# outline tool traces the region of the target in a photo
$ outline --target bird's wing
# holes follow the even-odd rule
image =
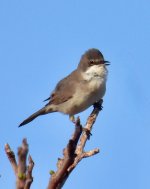
[[[80,77],[79,77],[77,72],[76,71],[76,70],[69,75],[63,79],[57,84],[55,89],[52,93],[51,96],[46,100],[49,100],[48,104],[45,105],[48,105],[53,104],[57,105],[67,101],[68,100],[73,96],[75,92],[75,87],[76,89],[75,85],[80,82]]]

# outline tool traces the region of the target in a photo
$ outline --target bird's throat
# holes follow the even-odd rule
[[[108,72],[105,66],[103,65],[94,65],[90,67],[89,67],[82,75],[84,79],[84,80],[89,81],[90,81],[97,78],[97,79],[100,78],[98,79],[102,78],[100,79],[105,79],[107,78],[107,74]]]

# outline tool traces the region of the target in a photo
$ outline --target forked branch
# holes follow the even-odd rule
[[[26,161],[27,160],[28,148],[27,140],[25,139],[23,139],[22,144],[23,145],[18,148],[18,162],[17,164],[16,158],[14,153],[11,149],[8,143],[7,145],[6,143],[5,147],[5,151],[8,158],[11,164],[13,169],[16,176],[16,189],[30,189],[30,187],[33,181],[32,172],[34,165],[34,163],[31,156],[29,154],[28,161],[28,167]]]
[[[101,99],[101,101],[97,103],[94,105],[94,109],[88,118],[85,126],[83,129],[80,123],[80,119],[78,118],[75,125],[75,130],[72,137],[69,141],[66,147],[63,151],[63,158],[59,158],[57,164],[57,170],[56,172],[52,172],[48,187],[47,189],[61,189],[67,179],[72,171],[83,158],[91,157],[92,156],[100,152],[98,148],[96,148],[87,152],[84,151],[84,148],[86,143],[88,139],[90,139],[91,132],[93,125],[95,122],[100,110],[102,110],[102,105],[103,101]]]

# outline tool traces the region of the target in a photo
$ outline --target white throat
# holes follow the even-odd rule
[[[94,79],[104,79],[106,82],[108,72],[105,65],[94,65],[90,67],[82,74],[82,75],[84,79],[84,80],[89,81],[93,80]]]

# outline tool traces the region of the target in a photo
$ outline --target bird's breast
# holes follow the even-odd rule
[[[83,79],[87,84],[88,87],[91,92],[94,91],[98,90],[102,90],[102,89],[104,86],[106,82],[107,78],[107,70],[105,66],[94,65],[94,66],[88,68],[87,71],[82,74]]]
[[[87,70],[87,72],[82,73],[82,75],[81,79],[77,85],[76,83],[76,88],[75,92],[72,97],[67,101],[60,105],[58,111],[62,112],[66,114],[73,115],[83,111],[89,107],[96,102],[100,100],[104,96],[106,87],[106,83],[107,73],[105,69],[106,68],[100,67],[95,66],[89,70]]]

